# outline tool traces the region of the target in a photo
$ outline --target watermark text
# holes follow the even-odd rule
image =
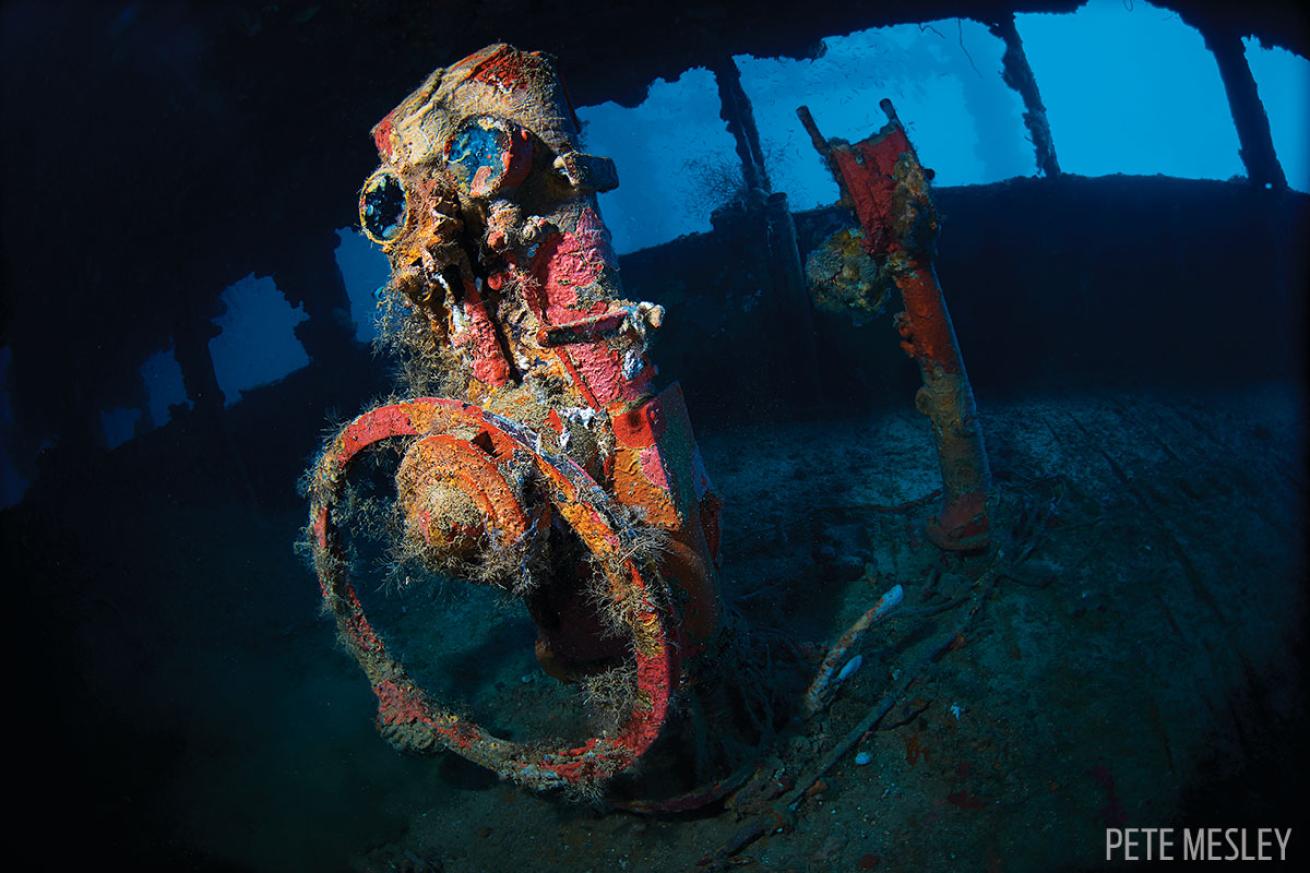
[[[1105,834],[1105,861],[1285,861],[1293,829],[1253,827],[1167,828],[1107,828]]]

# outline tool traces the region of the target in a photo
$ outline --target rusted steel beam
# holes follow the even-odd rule
[[[742,199],[746,214],[753,218],[757,212],[762,212],[766,252],[773,293],[773,309],[781,340],[797,350],[796,365],[788,375],[794,393],[801,398],[814,398],[820,389],[817,373],[818,353],[814,336],[812,305],[807,292],[794,220],[785,192],[773,192],[751,103],[741,83],[740,71],[729,54],[711,64],[721,102],[721,115],[734,139],[737,154],[741,162],[744,194]]]
[[[943,481],[944,507],[927,528],[928,537],[942,549],[965,551],[986,547],[990,535],[987,508],[990,474],[973,394],[944,297],[933,266],[939,222],[929,191],[930,170],[923,169],[889,100],[879,103],[890,121],[877,134],[853,144],[823,137],[808,110],[801,106],[797,113],[827,163],[833,169],[845,203],[853,209],[864,233],[861,245],[878,267],[879,274],[896,285],[905,309],[894,318],[904,351],[918,363],[923,384],[916,396],[916,407],[931,420]]]
[[[819,355],[814,324],[813,305],[807,288],[794,219],[785,192],[774,192],[766,197],[763,204],[765,240],[775,303],[773,308],[780,341],[792,349],[790,372],[786,374],[789,388],[795,396],[794,402],[802,409],[824,389],[819,376]]]
[[[1239,153],[1251,182],[1258,187],[1282,190],[1287,189],[1287,181],[1274,147],[1269,121],[1248,63],[1240,34],[1231,30],[1219,30],[1202,27],[1202,34],[1206,44],[1214,56],[1226,91],[1232,116],[1239,138]]]
[[[989,31],[1004,42],[1005,48],[1002,58],[1002,77],[1004,82],[1020,94],[1024,107],[1023,120],[1028,130],[1034,147],[1038,167],[1045,176],[1053,178],[1061,174],[1045,107],[1041,98],[1037,83],[1016,27],[1014,14],[1010,13],[1002,18],[987,24]]]
[[[758,129],[755,122],[751,103],[742,86],[739,69],[730,55],[724,55],[709,67],[715,78],[721,103],[721,115],[734,139],[737,153],[741,161],[745,187],[747,191],[759,190],[767,193],[772,190],[764,160]]]
[[[810,138],[813,146],[824,161],[825,165],[838,181],[839,188],[842,188],[837,166],[834,161],[833,150],[828,140],[821,134],[811,113],[807,106],[802,105],[796,109],[797,115]]]

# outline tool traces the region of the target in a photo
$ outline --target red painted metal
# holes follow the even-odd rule
[[[375,145],[380,154],[389,157],[392,153],[392,145],[391,141],[392,127],[392,114],[390,113],[376,125],[372,132]]]
[[[683,674],[718,633],[718,507],[677,385],[657,393],[645,335],[662,323],[663,308],[623,299],[617,264],[594,194],[616,184],[611,162],[580,152],[576,121],[548,56],[492,46],[434,74],[373,129],[382,168],[404,190],[406,225],[379,243],[392,262],[391,292],[410,310],[403,341],[420,366],[442,364],[441,380],[456,398],[409,400],[376,408],[347,425],[323,453],[313,479],[310,531],[325,602],[337,618],[340,635],[369,678],[379,701],[378,725],[394,743],[417,750],[446,748],[535,789],[599,782],[633,765],[658,737]],[[346,573],[335,513],[354,459],[368,446],[397,439],[410,439],[396,479],[406,548],[443,568],[503,549],[533,548],[532,531],[567,525],[590,553],[609,588],[554,581],[589,569],[558,560],[546,581],[526,590],[529,612],[539,619],[536,657],[547,672],[566,681],[626,657],[637,679],[629,713],[616,732],[555,750],[498,739],[439,705],[411,680],[369,623]],[[610,592],[614,602],[593,603],[597,590]],[[628,639],[601,626],[618,620]],[[646,542],[668,545],[653,553]]]
[[[444,439],[456,439],[449,431],[485,433],[531,457],[539,473],[555,486],[555,505],[593,555],[612,558],[621,550],[624,535],[609,522],[599,486],[575,462],[536,454],[529,434],[476,407],[449,399],[424,398],[377,408],[350,423],[318,462],[314,503],[311,512],[316,534],[314,545],[327,609],[336,617],[340,635],[370,678],[379,703],[378,722],[399,745],[421,751],[440,745],[492,769],[504,777],[538,788],[609,778],[634,763],[656,739],[667,715],[670,694],[677,685],[678,657],[669,637],[668,618],[658,607],[657,581],[647,578],[632,559],[618,559],[612,583],[615,597],[637,596],[640,606],[631,612],[629,627],[633,642],[637,692],[630,711],[615,737],[591,737],[576,745],[543,750],[540,744],[518,744],[489,734],[477,724],[440,706],[409,679],[402,664],[393,659],[368,621],[342,561],[334,559],[340,545],[332,516],[348,464],[365,448],[389,437],[412,435],[420,429]]]
[[[894,320],[902,339],[901,348],[917,362],[924,385],[916,395],[916,407],[930,418],[942,474],[944,503],[941,513],[926,527],[929,538],[942,549],[965,551],[985,548],[990,537],[987,509],[990,475],[972,391],[946,302],[933,266],[939,224],[929,190],[930,171],[923,169],[889,101],[881,104],[890,121],[877,133],[856,143],[823,139],[807,109],[801,107],[797,112],[832,171],[863,230],[863,249],[898,288],[905,309]]]

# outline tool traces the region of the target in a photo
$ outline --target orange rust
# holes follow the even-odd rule
[[[641,507],[645,512],[644,519],[647,523],[669,530],[676,530],[682,527],[682,520],[667,488],[651,481],[642,467],[660,463],[657,450],[649,449],[644,451],[654,456],[643,463],[642,450],[626,446],[619,446],[615,452],[612,471],[612,485],[616,500],[625,505]]]
[[[325,600],[336,606],[342,631],[378,693],[381,710],[423,711],[423,717],[386,725],[394,742],[448,746],[503,776],[538,788],[608,778],[634,762],[660,733],[683,657],[701,652],[719,625],[716,570],[718,503],[702,465],[680,392],[674,386],[654,397],[655,368],[647,353],[647,331],[660,327],[659,306],[623,299],[616,257],[599,214],[595,191],[612,188],[614,171],[604,158],[582,154],[576,120],[549,56],[495,44],[429,76],[374,129],[381,164],[360,193],[361,224],[392,262],[391,296],[410,309],[397,338],[417,363],[440,362],[442,384],[459,399],[421,398],[379,407],[348,425],[324,455],[315,476],[312,532]],[[536,558],[554,521],[570,527],[594,560],[582,563],[557,553],[528,595],[548,648],[542,665],[567,672],[569,653],[630,652],[622,636],[606,635],[571,574],[602,570],[614,613],[631,634],[637,667],[636,703],[615,735],[551,754],[491,737],[404,685],[404,667],[388,656],[358,609],[331,515],[351,463],[368,445],[408,437],[395,485],[408,540],[425,559],[520,543],[526,561]],[[673,546],[660,558],[634,557],[654,527],[667,532]]]
[[[636,651],[637,687],[634,705],[616,735],[609,739],[590,738],[585,744],[552,753],[491,737],[474,724],[443,710],[416,689],[370,626],[342,565],[324,563],[324,598],[337,614],[340,631],[371,681],[379,700],[379,723],[429,733],[441,743],[474,761],[509,776],[530,781],[532,772],[567,782],[602,780],[634,763],[659,735],[668,711],[669,697],[677,683],[677,658],[668,643],[664,616],[650,607],[636,610],[629,621]],[[492,444],[507,440],[526,450],[522,440],[499,428],[477,409],[454,401],[429,398],[371,412],[346,427],[352,456],[372,443],[414,429],[411,414],[431,405],[423,417],[432,421],[444,419],[452,428],[486,437]],[[615,557],[619,539],[596,507],[579,499],[587,475],[574,466],[557,467],[543,455],[530,454],[540,471],[556,486],[552,502],[575,527],[576,534],[593,553]],[[475,476],[489,476],[496,468],[484,447],[450,434],[437,434],[420,441],[430,451],[454,452],[457,464]],[[646,581],[632,559],[626,559],[623,573],[607,570],[616,597],[645,597]],[[312,518],[321,519],[322,536],[315,539],[316,551],[329,552],[335,549],[329,504],[314,507]],[[328,452],[322,462],[336,468],[337,456]]]
[[[930,193],[931,170],[924,170],[889,101],[881,102],[889,122],[875,134],[853,144],[838,140],[824,140],[807,109],[797,110],[817,147],[825,158],[862,228],[862,245],[884,275],[890,275],[899,291],[905,309],[894,318],[903,350],[917,362],[923,383],[915,404],[931,420],[943,483],[943,511],[925,530],[930,540],[942,550],[969,551],[987,546],[989,530],[986,502],[990,486],[990,473],[972,392],[946,303],[933,266],[939,222]]]
[[[911,355],[925,366],[935,366],[948,373],[958,373],[961,368],[960,355],[951,322],[944,306],[931,262],[912,257],[895,277],[895,284],[901,293],[905,309],[904,332]]]
[[[452,485],[469,498],[481,513],[483,524],[496,532],[502,545],[516,542],[526,531],[529,524],[516,496],[493,461],[473,444],[446,434],[437,434],[418,440],[406,453],[396,477],[399,499],[408,523],[420,531],[430,546],[453,539],[449,528],[450,520],[430,517],[427,506],[432,489],[441,484]]]

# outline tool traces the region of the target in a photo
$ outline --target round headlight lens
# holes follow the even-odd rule
[[[489,197],[512,189],[523,182],[532,166],[532,146],[526,131],[511,121],[489,116],[466,118],[446,143],[445,156],[449,167],[463,190],[475,197]]]
[[[396,238],[404,229],[407,217],[407,200],[405,190],[399,178],[390,171],[383,170],[376,173],[367,180],[361,192],[359,201],[361,226],[370,239],[380,244],[386,243]]]

